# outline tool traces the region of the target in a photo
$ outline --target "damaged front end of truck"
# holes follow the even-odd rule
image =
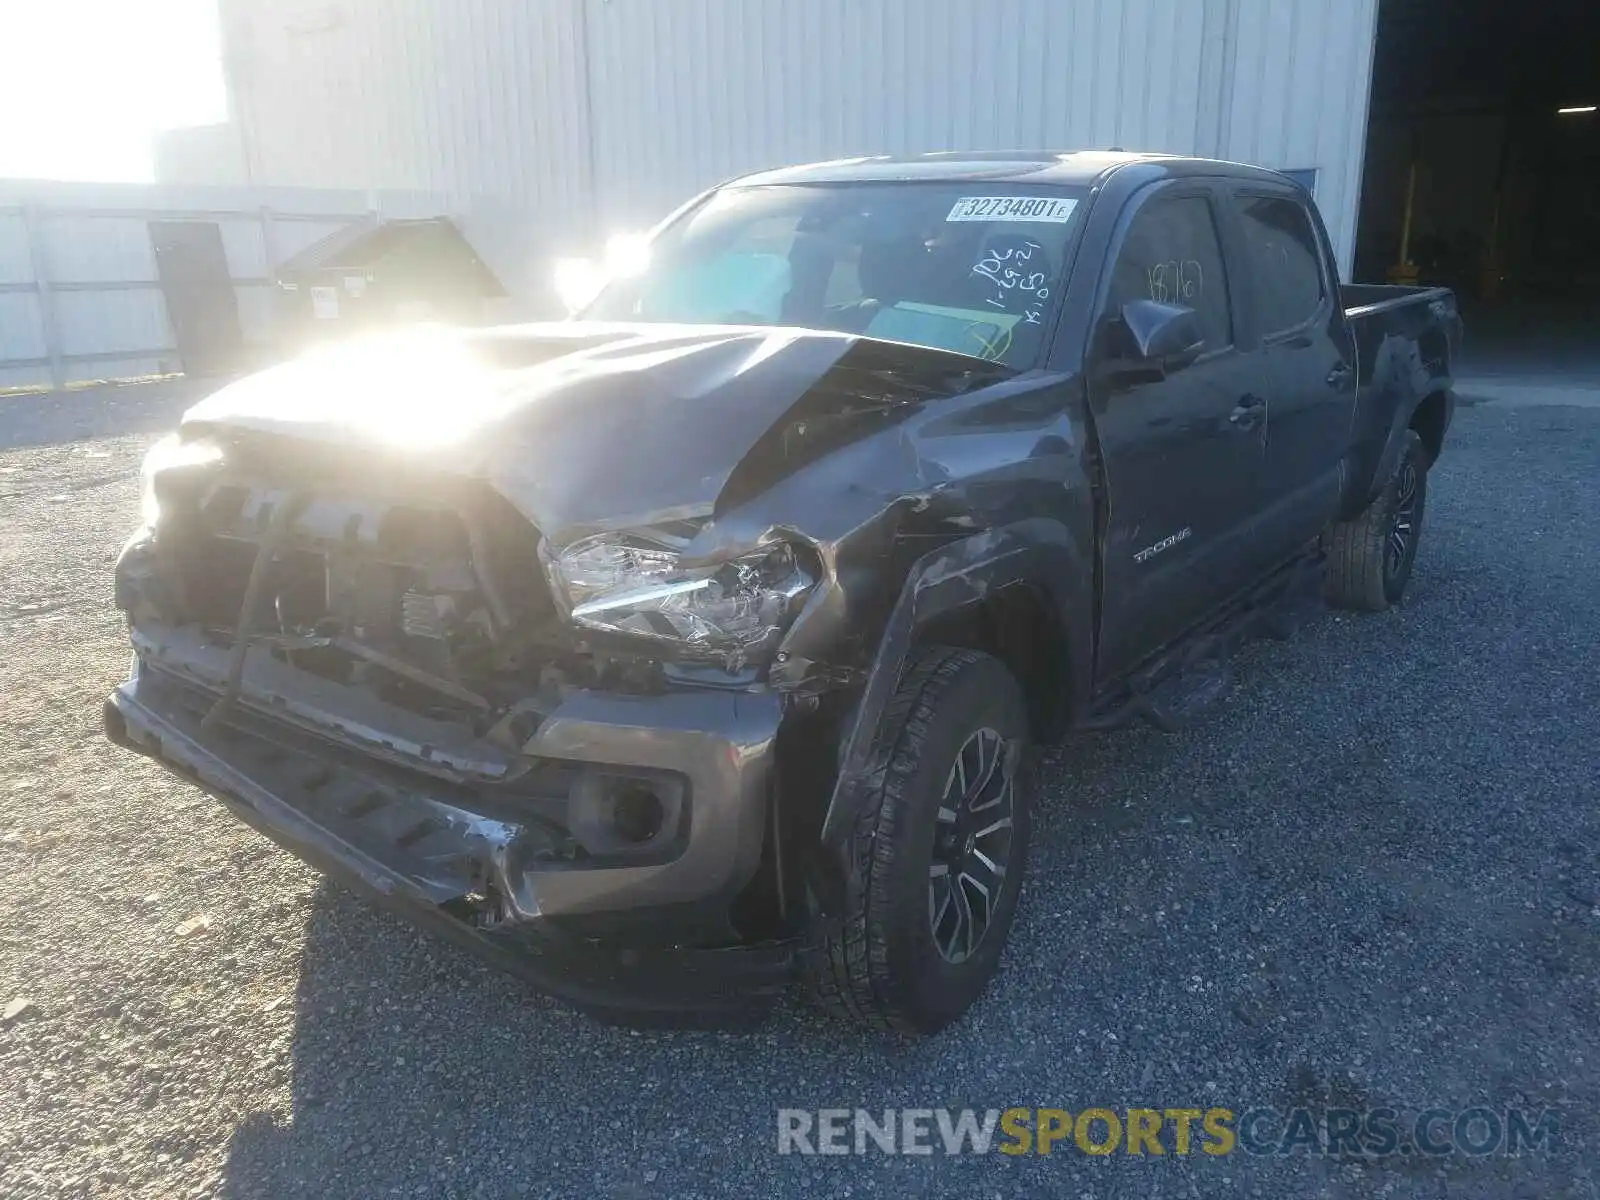
[[[146,463],[144,523],[118,561],[115,598],[130,624],[135,666],[105,705],[108,735],[194,781],[292,852],[582,1006],[698,1010],[784,987],[811,908],[816,849],[850,729],[902,578],[907,530],[964,516],[970,498],[948,495],[894,428],[927,403],[1003,385],[1016,372],[951,353],[798,330],[567,325],[420,338],[324,353],[231,385],[195,408]]]

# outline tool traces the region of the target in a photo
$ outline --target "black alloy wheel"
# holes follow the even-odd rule
[[[972,956],[989,931],[1010,865],[1013,830],[1013,767],[1005,740],[991,727],[976,730],[960,748],[948,774],[937,815],[928,884],[929,920],[936,948],[948,963],[962,963]]]
[[[1417,531],[1419,476],[1415,461],[1409,456],[1402,464],[1396,483],[1395,505],[1386,546],[1385,571],[1388,580],[1394,580],[1407,562]]]

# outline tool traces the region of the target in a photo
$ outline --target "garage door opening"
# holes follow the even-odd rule
[[[1587,0],[1381,0],[1354,278],[1449,285],[1459,294],[1470,325],[1465,370],[1474,375],[1548,375],[1600,383],[1600,54],[1600,5]]]

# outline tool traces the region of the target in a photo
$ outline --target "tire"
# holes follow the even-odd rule
[[[1427,473],[1431,461],[1417,432],[1409,430],[1393,475],[1366,509],[1357,518],[1333,525],[1326,536],[1326,594],[1330,604],[1347,609],[1381,612],[1400,601],[1413,568],[1425,512]]]
[[[805,963],[808,986],[815,998],[832,1014],[876,1030],[917,1035],[935,1032],[959,1016],[976,1000],[996,971],[1020,895],[1032,822],[1025,756],[1029,725],[1022,691],[1009,671],[993,656],[966,649],[928,646],[915,652],[884,714],[870,786],[854,833],[857,876],[848,881],[849,908],[840,929],[811,949]],[[962,937],[962,920],[973,937]]]

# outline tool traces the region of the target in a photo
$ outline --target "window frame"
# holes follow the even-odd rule
[[[1299,189],[1291,186],[1276,187],[1270,184],[1251,181],[1239,183],[1229,188],[1225,205],[1239,259],[1248,269],[1243,273],[1247,283],[1249,298],[1250,330],[1253,341],[1263,346],[1272,346],[1301,337],[1327,321],[1338,292],[1337,281],[1329,278],[1329,256],[1321,235],[1319,222]],[[1320,290],[1320,302],[1308,316],[1292,325],[1270,330],[1256,281],[1253,254],[1242,207],[1248,199],[1270,199],[1293,204],[1299,209],[1308,229],[1315,254]]]
[[[1108,306],[1117,264],[1133,224],[1154,204],[1183,199],[1199,199],[1206,205],[1224,275],[1231,337],[1227,345],[1206,349],[1188,367],[1206,364],[1242,350],[1248,329],[1231,248],[1233,241],[1218,186],[1220,179],[1206,176],[1185,176],[1177,178],[1155,181],[1139,189],[1124,205],[1113,228],[1094,295],[1093,318],[1090,323],[1086,359],[1092,360],[1109,312]]]

